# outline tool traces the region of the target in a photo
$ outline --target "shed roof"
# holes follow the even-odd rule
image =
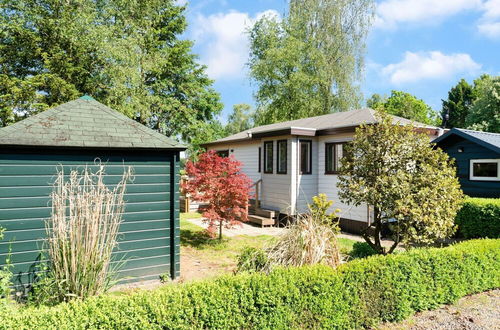
[[[89,96],[84,96],[78,99],[65,103],[6,127],[0,129],[0,145],[25,146],[71,147],[118,148],[161,149],[186,149],[183,145],[145,126],[102,104]]]
[[[318,131],[341,128],[354,127],[364,124],[373,124],[378,122],[375,110],[367,108],[341,112],[283,122],[265,125],[249,129],[233,135],[205,144],[206,145],[248,140],[252,139],[252,135],[258,135],[265,132],[278,132],[289,129],[292,131],[295,129],[299,130],[303,129],[312,131],[314,136]],[[404,125],[412,123],[418,127],[437,129],[436,127],[420,123],[396,116],[391,115],[394,124],[400,124]]]
[[[439,144],[443,141],[454,135],[459,136],[467,140],[469,140],[485,147],[498,153],[500,153],[500,134],[487,132],[478,131],[456,128],[454,128],[449,131],[436,139],[432,142]]]

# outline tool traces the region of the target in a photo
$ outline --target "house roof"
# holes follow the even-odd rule
[[[183,145],[145,126],[102,104],[89,96],[84,96],[78,99],[65,103],[6,127],[0,129],[0,145],[25,146],[71,147],[122,148],[159,149],[186,149]]]
[[[313,136],[324,131],[358,126],[362,124],[370,124],[377,123],[376,111],[372,109],[366,108],[343,112],[340,112],[324,115],[288,121],[252,128],[230,136],[205,144],[206,145],[217,144],[240,141],[250,140],[254,137],[264,136],[264,134],[274,132],[286,134],[293,134],[295,132],[299,135],[309,135]],[[404,125],[412,123],[419,127],[437,129],[437,127],[431,126],[395,116],[391,116],[395,124],[400,124]]]
[[[500,154],[500,134],[487,132],[477,131],[465,129],[454,128],[449,131],[441,136],[433,140],[433,142],[439,144],[443,141],[454,135],[459,136],[467,140],[469,140],[487,148],[496,152]]]

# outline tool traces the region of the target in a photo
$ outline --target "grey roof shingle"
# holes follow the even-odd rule
[[[377,122],[376,111],[372,109],[367,108],[348,111],[340,112],[319,116],[300,119],[261,126],[249,129],[239,133],[217,140],[206,144],[229,142],[250,139],[248,132],[257,133],[275,131],[294,127],[295,128],[305,128],[318,130],[339,128],[346,127],[358,126],[362,124],[372,124]],[[395,116],[391,116],[394,122],[405,125],[411,123],[420,127],[438,128]]]
[[[87,95],[78,99],[60,105],[6,127],[0,129],[0,145],[68,147],[91,147],[165,149],[186,149],[183,145],[139,123],[116,111],[100,103]]]
[[[494,133],[486,132],[471,130],[458,128],[454,128],[449,131],[436,139],[432,142],[439,143],[447,138],[452,135],[457,135],[463,138],[471,140],[478,143],[483,146],[492,150],[500,154],[500,133]]]

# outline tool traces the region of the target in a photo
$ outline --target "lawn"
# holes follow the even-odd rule
[[[201,217],[200,213],[181,213],[180,218],[181,253],[182,277],[186,280],[205,278],[231,272],[235,270],[238,256],[244,248],[249,247],[261,248],[270,244],[276,238],[270,235],[251,236],[243,235],[231,237],[223,237],[222,241],[210,237],[203,228],[186,220]],[[346,238],[339,238],[338,242],[342,253],[351,257],[356,257],[363,256],[364,252],[359,253],[359,250],[364,250],[364,243],[360,243]]]

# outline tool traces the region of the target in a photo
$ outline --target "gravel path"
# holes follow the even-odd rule
[[[393,324],[384,324],[376,329],[392,330],[399,329],[430,330],[455,330],[468,329],[466,330],[500,329],[500,290],[494,290],[482,293],[465,297],[461,299],[454,305],[448,305],[433,311],[427,311],[419,313],[404,322]]]

